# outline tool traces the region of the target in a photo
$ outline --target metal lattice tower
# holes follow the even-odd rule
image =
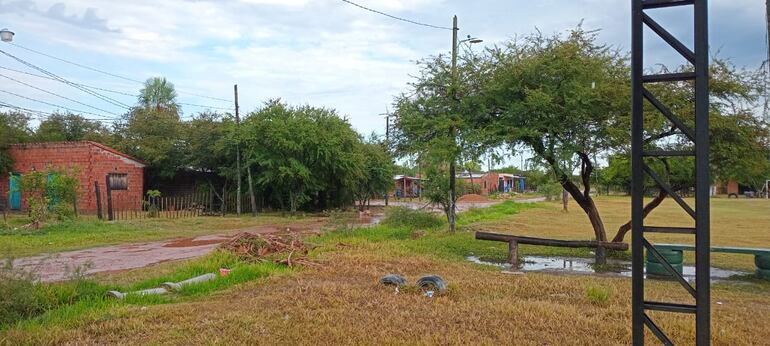
[[[708,24],[708,0],[632,0],[632,255],[633,259],[632,270],[632,323],[633,341],[635,345],[644,345],[645,326],[663,343],[669,345],[673,344],[666,334],[664,326],[658,326],[646,312],[654,310],[676,313],[687,313],[695,315],[697,345],[708,345],[710,341],[710,227],[709,212],[710,208],[709,153]],[[694,227],[650,227],[644,225],[643,206],[645,175],[649,177],[684,209],[693,220]],[[696,277],[694,287],[676,271],[645,237],[645,233],[687,233],[694,237]],[[687,137],[693,144],[694,151],[646,151],[644,147],[644,106],[645,100],[651,104]],[[695,300],[695,305],[669,302],[656,302],[645,299],[644,253],[645,249],[659,261]],[[655,172],[644,162],[651,157],[695,157],[695,207],[691,207]],[[660,37],[685,58],[694,67],[692,72],[644,75],[643,31],[645,26]],[[694,81],[695,128],[690,128],[676,115],[657,99],[644,85],[663,82]],[[649,16],[645,10],[671,8],[681,6],[692,8],[694,19],[694,50],[690,49]]]

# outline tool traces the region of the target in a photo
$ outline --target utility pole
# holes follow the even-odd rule
[[[390,151],[390,147],[389,132],[390,126],[389,119],[390,115],[387,109],[385,114],[386,118],[386,137],[385,144],[387,153],[388,152]],[[389,189],[387,189],[385,195],[385,205],[387,208],[389,201]]]
[[[449,166],[449,185],[450,190],[449,193],[450,205],[448,218],[449,222],[450,232],[454,232],[456,228],[456,207],[455,203],[456,199],[456,158],[454,154],[456,148],[452,147],[453,154]],[[457,60],[458,38],[458,22],[456,14],[453,18],[452,35],[451,78],[452,102],[455,102],[457,98]],[[452,143],[456,145],[455,135],[456,131],[453,125],[449,130],[449,134],[452,139]]]
[[[239,217],[242,211],[241,198],[241,178],[240,155],[240,119],[239,114],[238,91],[237,83],[234,87],[235,115],[236,125],[236,155],[237,187],[236,208],[236,212]]]

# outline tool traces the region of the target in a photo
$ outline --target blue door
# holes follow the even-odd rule
[[[19,188],[19,181],[21,176],[17,173],[12,173],[9,180],[9,206],[11,210],[21,210],[21,192]]]

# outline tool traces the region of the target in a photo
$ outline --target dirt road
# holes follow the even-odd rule
[[[72,278],[74,271],[79,269],[83,274],[93,274],[139,268],[168,261],[188,259],[202,256],[213,251],[222,243],[230,239],[233,234],[244,232],[258,233],[297,232],[320,232],[326,221],[323,217],[311,222],[305,221],[299,224],[288,223],[284,225],[276,225],[264,226],[248,229],[234,230],[224,234],[203,236],[137,244],[129,244],[101,247],[22,258],[13,261],[14,268],[34,273],[39,280],[44,282],[63,281]]]

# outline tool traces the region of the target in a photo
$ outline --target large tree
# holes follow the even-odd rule
[[[361,143],[361,139],[346,120],[340,117],[332,110],[307,106],[297,107],[290,106],[277,100],[267,102],[263,108],[248,115],[242,124],[241,131],[244,157],[248,167],[255,167],[255,183],[264,193],[269,193],[281,208],[293,212],[306,205],[314,206],[318,208],[326,208],[328,203],[333,207],[348,205],[353,201],[354,189],[363,175],[363,156],[361,151],[356,149]]]
[[[597,240],[606,241],[608,237],[598,209],[591,195],[596,156],[629,152],[629,72],[626,56],[613,48],[596,43],[596,34],[578,29],[565,36],[556,35],[549,37],[538,34],[506,44],[491,51],[489,57],[496,67],[484,90],[487,111],[480,123],[504,144],[525,146],[534,152],[588,216]],[[739,71],[729,64],[717,59],[711,67],[712,168],[715,176],[725,178],[751,170],[761,175],[766,166],[767,140],[766,127],[752,116],[760,85],[755,75],[746,71]],[[692,143],[648,102],[645,106],[645,149],[688,149]],[[648,90],[688,125],[693,127],[692,86],[689,82],[650,84]],[[683,191],[693,186],[692,162],[687,159],[673,158],[669,159],[649,159],[648,164],[654,166],[675,189]],[[656,197],[645,206],[646,216],[667,196],[665,191],[658,191]],[[612,241],[622,241],[627,228],[623,225]],[[575,178],[571,165],[576,163],[580,174]],[[666,67],[658,67],[653,73],[667,72]],[[604,260],[600,249],[596,259]]]
[[[488,98],[486,124],[504,144],[523,145],[532,151],[554,174],[557,180],[587,215],[593,228],[596,240],[607,241],[605,227],[591,194],[591,179],[595,164],[593,157],[616,147],[627,138],[624,118],[628,117],[629,70],[621,53],[611,48],[596,43],[596,34],[578,29],[565,37],[559,35],[548,37],[538,34],[522,40],[512,41],[494,50],[490,57],[497,66],[484,91]],[[578,179],[573,176],[574,166],[580,167]],[[603,261],[601,248],[596,257]]]
[[[394,145],[398,154],[402,156],[415,156],[427,158],[433,168],[429,172],[446,177],[435,176],[434,179],[447,180],[446,193],[439,192],[444,184],[437,183],[432,186],[435,193],[427,194],[431,201],[446,207],[444,208],[451,232],[455,230],[455,204],[458,197],[457,188],[452,191],[451,163],[459,164],[463,161],[474,161],[487,152],[489,142],[476,125],[476,119],[484,109],[480,105],[482,98],[481,90],[487,74],[491,67],[489,61],[467,49],[459,57],[456,81],[453,83],[450,59],[442,55],[431,57],[417,63],[421,71],[411,83],[410,91],[397,97],[395,102]]]
[[[66,113],[55,113],[50,116],[41,122],[35,132],[35,139],[39,141],[68,141],[91,140],[99,142],[103,142],[107,141],[110,134],[108,128],[97,121],[88,119],[78,114]]]
[[[149,164],[148,171],[148,176],[168,177],[173,176],[179,168],[184,166],[183,157],[184,157],[183,126],[176,101],[176,94],[172,83],[168,82],[163,78],[151,78],[146,81],[140,95],[138,104],[127,113],[123,120],[115,126],[115,146],[120,150],[144,160]]]

